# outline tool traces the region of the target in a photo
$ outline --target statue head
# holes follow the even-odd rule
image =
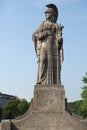
[[[51,4],[49,4],[45,6],[49,8],[44,12],[47,13],[51,13],[53,18],[53,22],[56,22],[58,17],[58,10],[56,6],[57,5]]]

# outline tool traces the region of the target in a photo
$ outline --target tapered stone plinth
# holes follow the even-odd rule
[[[7,123],[7,128],[9,129],[6,129],[6,123],[4,122],[2,122],[2,125],[1,130],[87,130],[87,126],[78,119],[72,116],[66,111],[65,110],[65,94],[64,87],[61,85],[45,85],[47,86],[40,85],[36,85],[34,91],[34,97],[32,101],[31,105],[28,111],[22,116],[18,119],[12,120]]]

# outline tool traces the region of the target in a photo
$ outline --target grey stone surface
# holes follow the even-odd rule
[[[34,91],[34,97],[31,104],[30,108],[26,114],[19,119],[17,119],[11,120],[11,128],[7,129],[8,130],[47,130],[45,129],[50,130],[87,130],[87,125],[86,125],[79,119],[75,118],[75,117],[70,115],[66,110],[65,112],[65,96],[64,87],[59,85],[53,85],[55,86],[47,85],[48,86],[40,85],[36,85]],[[2,130],[6,130],[4,126]],[[6,124],[5,125],[6,127]]]
[[[11,130],[11,124],[9,120],[2,120],[1,125],[1,130]]]
[[[61,85],[37,85],[36,84],[34,93],[33,106],[34,110],[41,111],[64,111],[65,109],[65,94],[64,87]]]
[[[13,123],[16,125],[12,126],[12,130],[26,130],[24,129],[29,130],[47,130],[45,129],[50,130],[87,130],[87,127],[84,125],[78,120],[72,117],[66,112],[32,112],[30,115],[30,119],[28,116],[26,119],[26,123],[25,120],[21,120],[21,123],[20,121],[16,122]],[[15,127],[16,126],[18,127]]]
[[[37,84],[51,85],[54,84],[61,84],[61,67],[63,60],[63,43],[62,32],[63,26],[59,25],[56,23],[58,15],[58,10],[56,6],[52,4],[47,5],[48,8],[45,12],[45,14],[46,20],[40,24],[38,28],[33,34],[32,38],[34,42],[36,54],[38,59],[38,69]]]

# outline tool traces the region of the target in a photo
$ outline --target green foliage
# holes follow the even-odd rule
[[[81,96],[83,100],[73,102],[69,103],[68,104],[68,108],[69,108],[71,112],[83,117],[83,118],[87,118],[87,72],[85,76],[84,76],[82,80],[84,84],[83,88],[82,86],[82,91]]]
[[[82,80],[84,84],[83,88],[82,86],[83,92],[82,90],[81,96],[83,99],[87,99],[87,72],[86,74],[83,78]]]
[[[28,102],[25,100],[24,100],[18,104],[17,107],[18,111],[18,115],[21,115],[25,113],[26,111],[27,109],[28,111],[29,106]]]
[[[1,114],[3,114],[3,118],[6,119],[10,119],[14,118],[16,118],[14,117],[18,115],[17,106],[17,104],[20,102],[17,100],[8,100],[8,102],[4,105],[3,109],[3,113]]]
[[[2,117],[2,108],[0,106],[0,120]]]
[[[76,114],[80,116],[82,116],[81,108],[82,100],[78,101],[70,102],[68,104],[68,108],[71,112]]]
[[[2,110],[2,115],[4,119],[12,119],[25,113],[29,107],[29,104],[26,100],[20,101],[16,99],[14,100],[8,100],[8,101],[4,106],[2,109],[3,111]]]
[[[84,119],[85,118],[87,117],[87,72],[86,74],[83,78],[82,80],[84,84],[83,88],[82,86],[83,92],[82,90],[81,96],[83,99],[83,101],[81,107]]]
[[[86,73],[82,80],[84,84],[87,84],[87,73]]]
[[[82,88],[83,90],[81,94],[81,96],[83,99],[87,99],[87,86],[85,86]]]

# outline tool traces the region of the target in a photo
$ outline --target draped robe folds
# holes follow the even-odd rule
[[[55,23],[51,23],[43,22],[36,31],[33,35],[34,42],[35,44],[35,48],[36,54],[38,58],[38,70],[37,83],[40,84],[51,84],[49,85],[55,84],[59,84],[61,83],[60,76],[61,65],[60,60],[60,50],[62,50],[62,42],[60,45],[58,42],[58,25]]]

